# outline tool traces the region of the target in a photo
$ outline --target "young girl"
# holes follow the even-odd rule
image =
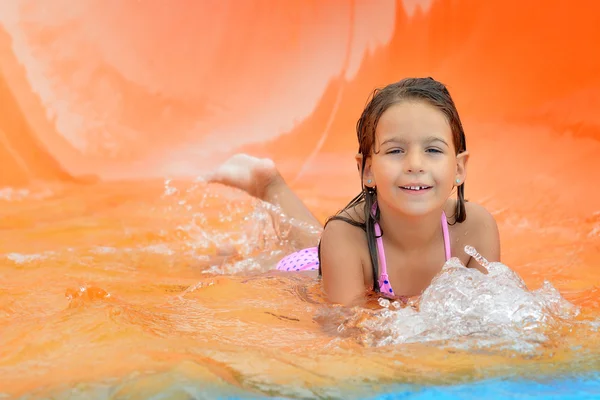
[[[500,261],[500,246],[497,225],[492,215],[481,206],[465,201],[464,192],[468,158],[463,127],[454,103],[445,86],[431,78],[410,78],[389,85],[374,93],[357,123],[359,151],[356,155],[362,190],[346,207],[326,222],[318,246],[304,249],[285,257],[277,264],[277,270],[319,270],[328,299],[332,302],[347,305],[356,305],[365,301],[365,292],[373,290],[390,298],[418,296],[429,284],[450,257],[457,257],[467,268],[476,268],[486,274],[485,269],[463,250],[467,244],[472,246],[489,261]],[[209,180],[240,188],[265,201],[279,205],[288,216],[312,225],[320,224],[284,181],[271,160],[254,158],[246,155],[236,155],[216,170]],[[317,240],[308,234],[302,239],[312,247]]]

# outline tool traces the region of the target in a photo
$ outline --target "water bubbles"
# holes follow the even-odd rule
[[[390,300],[386,298],[381,298],[381,296],[378,300],[379,305],[385,308],[389,308],[390,304]]]
[[[573,320],[580,312],[578,308],[564,299],[556,289],[547,281],[537,290],[529,291],[521,278],[504,264],[486,261],[473,247],[465,250],[474,257],[479,256],[478,261],[490,271],[486,275],[473,268],[466,268],[457,257],[450,259],[419,298],[418,307],[403,307],[400,303],[384,298],[377,299],[382,311],[358,310],[351,317],[345,316],[343,324],[345,332],[352,332],[359,341],[368,346],[379,346],[418,342],[443,342],[474,347],[505,346],[522,351],[531,351],[548,341],[548,331]]]
[[[391,300],[386,298],[380,297],[379,299],[378,297],[378,302],[381,307],[388,309],[391,307],[393,309],[399,309],[403,306],[402,305],[399,301],[396,300],[392,301]]]
[[[164,183],[164,196],[172,196],[177,194],[180,192],[175,187],[171,186],[172,182],[172,179],[166,179]]]
[[[477,251],[474,247],[467,245],[464,249],[466,253],[475,259],[480,265],[484,267],[488,267],[489,266],[489,262],[480,254]]]

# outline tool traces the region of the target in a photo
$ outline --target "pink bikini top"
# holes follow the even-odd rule
[[[375,230],[380,273],[378,282],[379,284],[380,292],[388,296],[395,296],[395,295],[388,278],[386,261],[380,225],[376,221],[375,226]],[[451,258],[451,249],[446,214],[442,211],[441,221],[444,239],[446,262]],[[375,203],[373,206],[373,211],[375,211],[377,206]]]

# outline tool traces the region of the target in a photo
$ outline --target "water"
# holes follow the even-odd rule
[[[327,305],[318,281],[309,275],[272,271],[277,259],[294,247],[286,233],[295,221],[282,217],[278,210],[235,191],[197,181],[168,181],[108,183],[82,187],[56,186],[50,196],[23,195],[3,201],[5,217],[1,245],[0,333],[4,342],[0,360],[1,392],[9,396],[88,398],[128,397],[151,398],[261,398],[271,396],[286,398],[375,398],[386,394],[457,398],[471,392],[523,393],[527,382],[540,381],[535,390],[550,392],[575,385],[584,393],[597,391],[600,319],[594,293],[588,290],[560,292],[555,288],[560,272],[529,288],[518,272],[542,273],[547,266],[530,265],[516,272],[501,263],[489,263],[487,276],[466,268],[451,258],[421,297],[400,305],[373,298],[366,307],[350,308]]]
[[[6,111],[0,117],[0,394],[0,398],[263,398],[267,397],[316,398],[495,398],[592,398],[598,394],[598,329],[600,325],[600,191],[595,183],[599,169],[598,76],[599,57],[588,48],[600,31],[592,3],[580,8],[557,4],[427,1],[329,4],[224,2],[169,8],[148,2],[114,5],[103,2],[80,2],[52,8],[26,0],[0,5],[0,99]],[[194,176],[213,167],[245,142],[245,150],[274,158],[284,175],[321,221],[345,205],[357,189],[354,128],[368,94],[378,85],[414,75],[431,74],[448,84],[462,117],[470,151],[467,197],[491,210],[500,227],[503,265],[488,265],[493,272],[486,277],[472,274],[452,261],[422,298],[403,305],[373,300],[364,308],[349,309],[325,305],[319,283],[307,275],[271,272],[276,259],[297,246],[286,233],[298,222],[285,220],[278,211],[222,188],[161,178],[170,174]],[[87,174],[117,181],[73,186],[71,177]]]

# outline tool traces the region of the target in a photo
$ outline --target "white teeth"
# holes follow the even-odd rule
[[[428,188],[428,186],[404,186],[403,188],[411,190],[422,190]]]

